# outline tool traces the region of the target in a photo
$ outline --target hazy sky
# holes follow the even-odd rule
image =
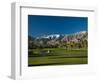
[[[47,34],[68,34],[77,32],[82,31],[87,31],[88,22],[88,18],[86,17],[68,17],[62,16],[64,17],[60,16],[49,16],[35,15],[28,15],[28,31],[29,35],[34,36],[39,36]]]

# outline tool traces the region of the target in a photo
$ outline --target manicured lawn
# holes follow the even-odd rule
[[[28,65],[30,66],[34,66],[49,65],[61,65],[65,64],[63,65],[74,64],[87,64],[88,63],[88,59],[87,50],[85,49],[78,49],[68,50],[61,48],[47,48],[43,49],[33,49],[29,51],[33,51],[33,54],[29,54],[28,59]],[[45,55],[40,53],[43,51],[48,51],[50,52],[45,54]]]

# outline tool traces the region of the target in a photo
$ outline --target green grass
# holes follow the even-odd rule
[[[69,64],[67,65],[72,64],[87,64],[88,63],[87,59],[88,61],[87,50],[85,49],[78,49],[68,50],[61,48],[50,48],[52,49],[48,48],[44,48],[46,49],[34,49],[29,51],[33,51],[33,54],[30,55],[29,53],[28,61],[28,65],[30,66],[34,66],[49,65],[61,65],[65,64],[65,65]],[[40,54],[41,50],[42,52],[43,50],[47,51],[48,50],[51,52],[47,54],[45,56]]]

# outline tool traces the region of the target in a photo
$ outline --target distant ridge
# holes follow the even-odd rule
[[[62,37],[67,36],[73,35],[84,34],[88,32],[86,31],[81,31],[79,32],[78,32],[70,34],[55,34],[43,35],[36,37],[36,39],[40,39],[45,38],[43,39],[54,38],[58,38],[64,36]]]

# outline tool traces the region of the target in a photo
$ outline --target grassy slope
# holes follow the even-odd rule
[[[44,56],[40,56],[39,52],[42,51],[40,49],[36,49],[34,50],[36,54],[34,56],[34,54],[30,57],[28,58],[28,62],[29,66],[33,65],[31,66],[47,65],[51,65],[66,64],[87,64],[87,50],[85,49],[74,50],[70,50],[55,48],[49,49],[45,48],[47,49],[41,49],[44,50],[50,50],[50,53],[48,55]]]

